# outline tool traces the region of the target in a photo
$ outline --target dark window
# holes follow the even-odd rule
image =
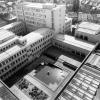
[[[82,55],[80,56],[85,57],[85,54],[83,53],[80,54]]]
[[[5,65],[5,62],[2,62],[3,65]]]
[[[0,62],[0,67],[2,67],[2,64]]]
[[[80,55],[80,52],[76,51],[76,54],[79,55]]]
[[[84,36],[84,40],[88,41],[88,37],[86,36]]]
[[[80,39],[83,39],[83,35],[80,35]]]
[[[76,51],[72,50],[72,53],[75,54],[75,52]]]

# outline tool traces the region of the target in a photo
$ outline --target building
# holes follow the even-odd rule
[[[82,22],[78,27],[75,33],[75,36],[80,39],[90,42],[95,43],[100,41],[100,25],[98,24],[91,23],[89,22]]]
[[[74,54],[85,57],[95,46],[94,44],[89,43],[81,41],[76,39],[72,36],[59,34],[55,36],[53,40],[53,45],[58,47],[66,51],[71,52]]]
[[[65,25],[65,9],[66,9],[65,5],[58,5],[50,3],[34,3],[25,2],[18,4],[15,9],[16,9],[16,13],[18,20],[21,20],[25,22],[27,27],[29,30],[30,31],[35,31],[33,30],[43,27],[41,28],[45,28],[45,27],[53,29],[55,32],[56,33],[64,33]]]
[[[0,38],[0,78],[3,80],[7,79],[9,77],[17,71],[26,65],[30,62],[34,60],[35,58],[39,57],[40,54],[47,48],[51,45],[51,38],[53,37],[54,33],[53,31],[47,28],[41,28],[43,29],[39,29],[24,36],[19,36],[21,37],[14,35],[16,34],[12,32],[7,30],[1,29],[0,32],[1,37]]]

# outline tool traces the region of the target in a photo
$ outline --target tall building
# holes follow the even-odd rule
[[[25,22],[27,27],[30,30],[28,31],[32,31],[34,30],[42,27],[42,28],[46,27],[49,28],[54,29],[55,33],[64,33],[65,23],[65,9],[66,9],[65,5],[58,5],[50,3],[35,3],[23,2],[25,3],[21,3],[16,6],[16,13],[18,20],[21,20]]]

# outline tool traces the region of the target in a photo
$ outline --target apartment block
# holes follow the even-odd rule
[[[25,2],[18,4],[16,7],[16,13],[18,20],[24,21],[26,24],[26,25],[29,30],[30,31],[34,31],[36,29],[41,28],[45,28],[45,27],[53,29],[55,32],[56,33],[64,33],[65,19],[65,9],[66,9],[65,5],[58,5],[50,3],[36,3]]]

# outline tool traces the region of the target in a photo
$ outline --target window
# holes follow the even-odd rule
[[[16,55],[13,56],[16,58]]]
[[[6,65],[5,70],[7,70],[7,66]]]
[[[76,54],[80,56],[80,52],[76,51]]]
[[[86,36],[84,36],[84,40],[88,41],[88,37]]]
[[[11,61],[11,57],[10,56],[9,61]]]
[[[21,51],[19,53],[21,56]]]
[[[72,50],[72,53],[75,54],[75,52],[76,51]]]
[[[18,61],[20,61],[20,58],[18,58]]]
[[[5,65],[5,62],[2,62],[3,65]]]
[[[3,48],[3,51],[5,51],[5,48]]]
[[[82,55],[80,56],[85,57],[85,54],[83,53],[80,54]]]
[[[11,59],[13,60],[14,58],[12,55]]]
[[[2,67],[2,64],[0,62],[0,67]]]
[[[83,39],[83,35],[80,35],[80,39]]]
[[[18,63],[17,59],[16,62],[17,63]]]
[[[19,56],[19,53],[17,53],[17,56]]]
[[[10,61],[6,60],[6,64],[7,63]]]
[[[1,70],[3,74],[4,70],[4,69]]]

